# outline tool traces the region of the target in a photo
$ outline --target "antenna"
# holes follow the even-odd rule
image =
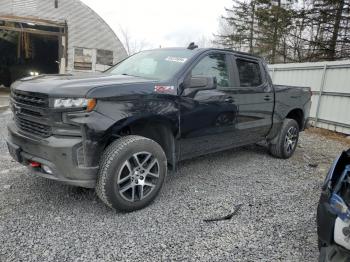
[[[191,42],[187,48],[187,49],[192,50],[196,49],[197,47],[198,49],[198,45],[194,45],[196,44],[193,42]]]

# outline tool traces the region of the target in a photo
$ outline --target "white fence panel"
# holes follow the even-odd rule
[[[350,59],[343,61],[324,62],[310,63],[303,63],[281,64],[268,65],[274,84],[302,86],[310,86],[313,93],[310,114],[313,125],[319,127],[347,134],[350,134]]]

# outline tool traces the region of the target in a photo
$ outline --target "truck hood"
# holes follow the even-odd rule
[[[125,95],[131,94],[150,93],[154,91],[154,85],[159,81],[138,77],[123,75],[114,75],[102,73],[93,73],[95,74],[72,75],[42,75],[31,77],[27,77],[19,80],[14,83],[11,88],[14,90],[47,94],[51,97],[107,97]]]

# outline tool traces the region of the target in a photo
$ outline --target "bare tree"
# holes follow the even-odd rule
[[[145,40],[144,39],[138,40],[140,39],[134,39],[129,32],[128,28],[123,28],[121,25],[120,27],[120,31],[122,38],[122,42],[126,50],[128,55],[131,55],[139,52],[149,47],[149,43]]]
[[[236,27],[230,24],[225,17],[221,16],[219,20],[219,24],[218,31],[214,36],[214,40],[212,42],[215,47],[222,48],[230,48],[244,51],[246,50],[241,50],[242,47],[239,41],[237,41],[237,37],[234,36],[236,31]]]
[[[130,37],[128,29],[126,29],[120,26],[120,31],[123,39],[122,40],[124,46],[128,55],[130,55]]]
[[[211,39],[206,36],[202,35],[202,36],[195,40],[195,43],[201,48],[206,48],[213,47],[213,43],[212,39]]]

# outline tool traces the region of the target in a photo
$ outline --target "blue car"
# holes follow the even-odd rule
[[[329,171],[322,187],[322,191],[317,210],[317,223],[318,243],[320,251],[319,261],[325,261],[329,262],[338,261],[350,261],[350,188],[350,149],[343,152],[334,162]]]

